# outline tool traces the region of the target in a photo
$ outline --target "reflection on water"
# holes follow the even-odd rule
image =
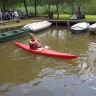
[[[95,35],[93,36],[87,33],[79,34],[72,34],[69,30],[68,32],[67,27],[56,27],[52,26],[52,27],[46,30],[36,33],[36,37],[51,49],[59,51],[73,54],[77,54],[79,56],[78,58],[73,60],[69,60],[58,58],[51,57],[34,54],[21,49],[14,45],[12,41],[11,41],[0,43],[0,95],[3,96],[95,96],[96,94],[96,71],[95,73],[96,67],[96,37]],[[29,37],[30,36],[24,36],[26,37],[19,38],[14,41],[24,42],[22,43],[28,43]]]

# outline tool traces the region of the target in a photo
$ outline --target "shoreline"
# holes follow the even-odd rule
[[[86,19],[82,20],[58,20],[54,19],[50,20],[52,19],[48,20],[47,18],[47,21],[52,23],[53,26],[68,26],[69,29],[70,27],[70,26],[76,23],[81,22],[87,22],[91,24],[94,23],[96,23],[96,20],[84,20]],[[22,24],[22,25],[12,27],[2,28],[0,29],[0,33],[9,31],[18,29],[19,28],[20,28],[26,24]],[[43,21],[41,20],[30,20],[33,21],[37,21],[35,22],[39,21]],[[46,20],[45,18],[44,20]]]

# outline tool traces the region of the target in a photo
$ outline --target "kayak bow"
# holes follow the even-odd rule
[[[15,44],[21,48],[30,52],[43,55],[52,56],[66,59],[74,59],[78,57],[78,56],[70,54],[59,52],[48,49],[44,48],[43,50],[39,51],[36,50],[38,49],[30,49],[29,45],[17,42],[14,41],[14,45]]]

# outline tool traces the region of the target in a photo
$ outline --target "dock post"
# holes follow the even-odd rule
[[[71,22],[67,21],[68,30],[70,30],[70,23]]]
[[[67,23],[68,29],[70,26],[70,24],[68,20]]]
[[[56,29],[57,27],[57,21],[56,23]]]

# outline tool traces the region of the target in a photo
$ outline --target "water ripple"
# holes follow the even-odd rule
[[[88,49],[86,52],[87,53],[81,54],[81,57],[79,59],[80,62],[79,63],[78,68],[80,68],[79,74],[87,77],[93,75],[95,73],[96,65],[95,66],[96,62],[96,43],[92,42],[89,42]]]

